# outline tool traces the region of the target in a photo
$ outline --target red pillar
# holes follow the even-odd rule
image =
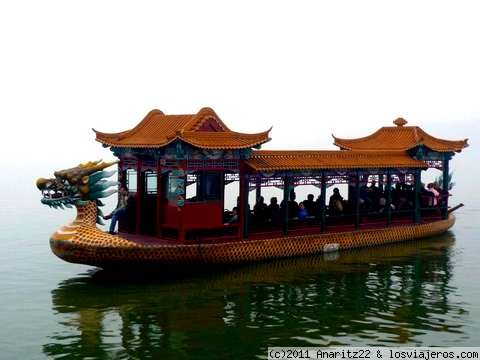
[[[118,178],[117,180],[119,184],[119,190],[121,186],[126,186],[126,172],[123,168],[123,162],[122,158],[120,158],[118,164]],[[125,217],[119,219],[118,226],[118,231],[121,232],[125,231],[125,226],[126,222],[124,221]],[[117,197],[117,204],[120,199],[120,193],[118,190]]]
[[[142,161],[139,159],[137,162],[137,181],[136,204],[136,233],[141,235],[142,206],[142,201],[144,190],[144,181],[142,169]]]
[[[157,237],[161,237],[162,233],[161,228],[162,216],[162,195],[163,197],[162,188],[162,168],[159,161],[157,165],[157,185],[156,206],[156,227]]]
[[[185,242],[186,238],[185,222],[186,220],[184,217],[184,207],[186,202],[184,198],[184,206],[178,206],[178,203],[177,205],[177,209],[179,213],[178,216],[178,240],[181,242]],[[184,181],[186,184],[186,160],[182,160],[182,167],[184,174]],[[184,186],[184,197],[186,197],[186,186]]]
[[[239,219],[239,227],[238,231],[240,240],[244,238],[245,218],[245,202],[246,204],[245,198],[249,195],[245,193],[246,186],[245,185],[246,181],[245,172],[245,165],[241,161],[239,172],[239,187],[240,185],[239,194],[239,200],[237,203],[237,212]]]

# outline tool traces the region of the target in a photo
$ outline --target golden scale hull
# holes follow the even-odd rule
[[[308,255],[318,253],[381,245],[417,239],[442,234],[455,224],[455,216],[451,213],[447,219],[419,224],[398,225],[380,229],[359,230],[343,232],[303,235],[299,236],[284,236],[257,240],[251,239],[226,242],[208,243],[180,243],[160,239],[156,242],[138,242],[112,235],[98,229],[93,220],[96,216],[96,208],[93,202],[83,208],[79,208],[76,220],[71,224],[60,229],[51,236],[50,243],[53,253],[65,261],[103,267],[116,267],[124,265],[149,266],[210,265],[232,264],[261,261],[272,259]]]

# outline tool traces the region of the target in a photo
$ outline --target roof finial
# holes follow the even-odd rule
[[[392,122],[399,127],[401,127],[407,124],[407,121],[403,118],[398,118]]]

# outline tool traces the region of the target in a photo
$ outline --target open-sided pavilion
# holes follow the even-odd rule
[[[118,133],[106,133],[95,131],[97,141],[110,148],[119,161],[119,178],[133,196],[126,217],[121,222],[121,232],[154,238],[171,238],[180,241],[203,241],[228,238],[239,240],[264,236],[277,232],[284,235],[302,232],[346,231],[374,226],[385,227],[396,222],[420,222],[435,218],[447,218],[448,195],[436,209],[422,209],[421,196],[421,172],[429,168],[441,169],[443,176],[442,189],[448,193],[449,163],[454,154],[468,146],[467,140],[453,141],[433,137],[417,126],[408,126],[404,119],[394,120],[394,126],[383,127],[367,137],[355,139],[334,138],[334,142],[341,150],[284,151],[278,150],[259,150],[269,139],[270,130],[252,135],[231,131],[211,108],[203,108],[197,114],[181,115],[167,115],[158,110],[153,110],[134,128]],[[248,200],[250,191],[255,191],[258,199],[264,187],[275,187],[283,190],[282,218],[277,227],[256,224],[252,219],[252,205]],[[314,185],[320,189],[318,212],[303,221],[290,216],[288,208],[291,193],[300,185]],[[365,212],[361,206],[361,187],[374,180],[385,194],[384,212]],[[349,213],[332,215],[326,203],[327,188],[338,184],[348,184]],[[225,223],[225,185],[236,181],[239,187],[238,222]],[[393,209],[392,204],[392,188],[396,183],[408,185],[411,190],[413,206],[407,210]],[[193,195],[187,197],[187,189],[193,189]]]

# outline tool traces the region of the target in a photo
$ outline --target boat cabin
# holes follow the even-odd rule
[[[453,141],[435,138],[416,126],[407,126],[405,119],[397,119],[392,127],[383,127],[371,135],[357,139],[343,139],[334,137],[334,142],[341,150],[290,151],[260,150],[261,145],[269,141],[269,130],[254,135],[231,131],[211,108],[203,108],[197,114],[183,115],[167,115],[158,110],[153,110],[134,128],[118,133],[106,133],[95,131],[97,141],[110,148],[119,161],[119,180],[131,194],[125,217],[120,221],[119,232],[143,237],[149,241],[157,239],[174,239],[180,242],[206,242],[221,239],[228,241],[320,232],[341,231],[388,226],[392,224],[430,221],[448,217],[449,162],[453,155],[468,146],[467,140]],[[433,200],[421,183],[421,172],[429,168],[442,170],[443,179],[438,199]],[[320,190],[316,200],[308,199],[299,204],[295,198],[295,188],[303,185],[313,185]],[[233,211],[225,209],[225,185],[236,182],[238,189],[237,205]],[[262,189],[269,187],[281,189],[283,196],[271,207],[261,201]],[[339,197],[327,198],[327,192],[340,184],[347,185],[348,192]],[[255,192],[256,203],[249,204],[250,192]]]

